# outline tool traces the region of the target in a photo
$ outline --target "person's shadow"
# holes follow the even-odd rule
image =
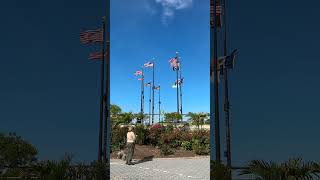
[[[152,161],[154,156],[153,155],[151,156],[147,156],[142,159],[141,159],[137,161],[133,162],[133,164],[138,164],[143,163],[148,161]]]

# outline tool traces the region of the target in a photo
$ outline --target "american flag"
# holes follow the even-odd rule
[[[91,60],[104,59],[102,57],[102,53],[100,52],[94,52],[89,54],[89,58],[87,58]]]
[[[160,90],[160,86],[155,86],[154,89],[156,90]]]
[[[145,79],[142,77],[137,79],[141,81]]]
[[[222,15],[221,17],[222,11],[222,6],[218,4],[220,4],[220,1],[218,0],[216,7],[217,22],[217,26],[220,27],[222,26]],[[210,21],[211,27],[214,27],[215,25],[214,18],[215,20],[214,13],[214,1],[211,1],[210,6]]]
[[[222,6],[217,5],[216,8],[216,13],[219,17],[222,13]],[[210,10],[212,16],[214,16],[214,6],[212,3],[212,6]]]
[[[151,82],[149,82],[144,85],[146,86],[151,86]]]
[[[177,62],[177,58],[175,56],[173,59],[172,57],[169,61],[170,64],[176,63]]]
[[[175,84],[182,84],[183,83],[183,79],[185,78],[180,78],[182,79],[178,79]]]
[[[136,76],[141,75],[143,75],[143,72],[140,70],[139,70],[134,73]]]
[[[103,42],[103,31],[101,29],[97,29],[95,30],[90,30],[84,31],[80,33],[80,41],[83,45],[84,44],[99,42]]]
[[[144,67],[153,67],[154,63],[153,65],[153,62],[148,62],[144,64]]]
[[[177,58],[178,57],[173,57],[175,58],[171,58],[169,61],[170,64],[173,69],[174,70],[178,70],[180,66],[180,64]]]
[[[225,66],[229,69],[233,69],[235,62],[236,57],[238,52],[236,48],[231,54],[232,55],[230,55],[226,57]]]

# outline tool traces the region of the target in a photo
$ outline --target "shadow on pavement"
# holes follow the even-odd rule
[[[154,156],[153,155],[151,156],[147,156],[140,160],[135,162],[132,163],[134,164],[138,164],[150,161],[152,161]]]

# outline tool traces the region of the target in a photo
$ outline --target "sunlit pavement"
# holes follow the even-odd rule
[[[110,165],[111,163],[110,174],[112,180],[174,180],[178,180],[195,179],[208,180],[210,179],[209,175],[210,169],[209,157],[197,157],[195,158],[180,158],[164,159],[160,158],[151,160],[152,161],[140,162],[140,163],[134,160],[137,164],[133,165],[126,165],[124,161],[115,159],[112,159]]]

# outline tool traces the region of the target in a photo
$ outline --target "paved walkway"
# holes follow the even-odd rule
[[[163,158],[155,159],[143,162],[139,161],[133,161],[136,165],[126,165],[124,161],[116,159],[112,159],[110,165],[111,163],[110,174],[112,180],[186,180],[191,179],[204,180],[208,180],[210,179],[209,175],[210,169],[209,157],[198,157],[196,158],[183,158],[165,159]]]

